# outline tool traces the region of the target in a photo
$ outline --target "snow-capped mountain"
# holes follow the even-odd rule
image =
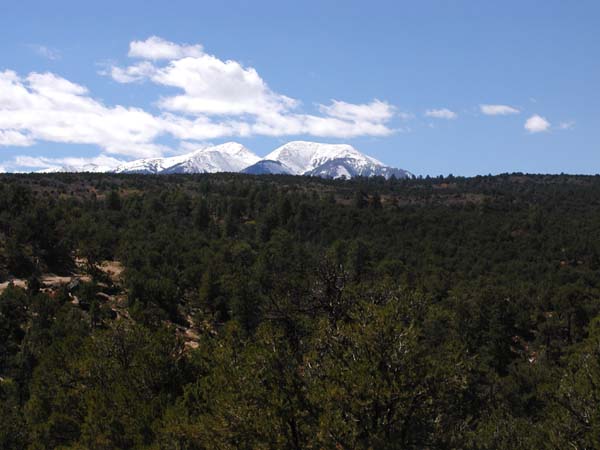
[[[103,172],[149,174],[204,173],[229,172],[239,172],[256,175],[269,174],[307,175],[331,178],[351,178],[357,176],[383,176],[387,178],[394,176],[398,178],[413,177],[408,171],[390,167],[346,144],[329,144],[301,141],[294,141],[281,146],[261,159],[241,144],[233,142],[199,149],[190,153],[169,157],[140,159],[120,164],[116,168],[97,164],[90,164],[79,166],[50,167],[41,171],[45,173],[60,172]]]
[[[413,176],[408,172],[401,169],[397,169],[386,166],[381,162],[360,152],[350,145],[346,144],[329,144],[301,141],[292,141],[278,148],[265,157],[264,160],[276,161],[291,169],[293,175],[310,175],[331,178],[362,176],[384,176],[388,178],[394,175],[400,178]]]
[[[166,168],[171,166],[179,162],[178,157],[172,157],[170,158],[150,158],[140,159],[124,163],[116,168],[113,172],[120,173],[154,174],[162,172]]]
[[[237,172],[259,161],[261,159],[241,144],[233,142],[229,142],[224,144],[200,149],[190,153],[173,157],[142,159],[129,162],[118,167],[114,172],[121,173],[137,173],[158,174],[181,173],[204,173],[227,172]]]
[[[238,172],[259,161],[261,159],[241,144],[233,142],[224,144],[199,150],[190,154],[182,161],[174,165],[163,170],[163,173],[201,173],[230,172]]]
[[[63,166],[55,166],[44,169],[37,171],[37,173],[71,173],[75,172],[92,173],[101,173],[110,172],[114,170],[112,166],[91,163],[80,166],[67,165]]]
[[[409,178],[413,176],[411,173],[405,170],[382,165],[370,164],[365,165],[357,164],[354,159],[348,158],[338,158],[327,161],[314,169],[304,173],[303,175],[313,176],[317,176],[325,178],[352,178],[358,176],[370,177],[377,176],[382,176],[387,179],[393,176],[397,178]]]
[[[315,142],[299,141],[292,141],[278,148],[265,157],[264,159],[278,161],[292,169],[294,174],[303,174],[314,169],[324,163],[333,159],[350,158],[354,159],[358,162],[365,164],[370,162],[384,165],[378,161],[362,154],[351,146],[346,144],[324,144]]]

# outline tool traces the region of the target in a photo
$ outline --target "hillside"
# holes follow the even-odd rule
[[[600,427],[596,399],[600,392],[600,177],[511,174],[469,178],[411,178],[357,177],[347,180],[280,174],[168,174],[158,177],[136,174],[0,174],[0,448],[23,448],[41,442],[43,448],[241,448],[289,448],[466,449],[567,447],[573,441],[583,448],[595,448]],[[268,157],[296,171],[319,163],[281,153]]]

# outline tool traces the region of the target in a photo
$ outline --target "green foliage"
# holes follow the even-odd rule
[[[497,177],[327,180],[303,177],[228,174],[154,177],[99,174],[0,175],[0,281],[26,281],[26,290],[10,285],[0,294],[0,448],[140,449],[145,448],[216,449],[481,449],[600,448],[600,201],[600,177],[501,175]],[[71,274],[82,260],[92,281],[56,289],[43,285],[46,273]],[[123,263],[122,282],[113,281],[100,270],[104,261],[114,259]]]
[[[552,411],[552,423],[556,424],[556,435],[561,438],[555,444],[576,448],[600,448],[600,318],[593,321],[590,326],[589,335],[584,341],[575,347],[572,354],[567,357],[566,361],[567,365],[560,380],[558,390],[552,397],[553,402],[557,406]]]
[[[117,211],[121,209],[121,199],[119,193],[115,190],[111,190],[108,194],[106,200],[106,205],[109,210]]]
[[[1,379],[0,384],[0,448],[8,450],[14,449],[17,450],[25,447],[27,440],[27,429],[19,400],[18,389],[14,381],[6,379]]]

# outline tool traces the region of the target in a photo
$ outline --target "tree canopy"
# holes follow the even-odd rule
[[[600,448],[600,177],[510,174],[471,178],[369,179],[337,180],[284,176],[214,175],[0,174],[0,449],[129,449],[513,449]]]

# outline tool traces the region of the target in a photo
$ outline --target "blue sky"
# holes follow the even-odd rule
[[[84,158],[107,164],[138,157],[174,154],[209,143],[240,141],[261,156],[287,141],[300,139],[327,142],[346,142],[388,164],[420,174],[470,175],[516,171],[550,173],[600,173],[600,1],[343,1],[109,1],[24,1],[0,3],[0,166],[7,170],[34,169]]]

